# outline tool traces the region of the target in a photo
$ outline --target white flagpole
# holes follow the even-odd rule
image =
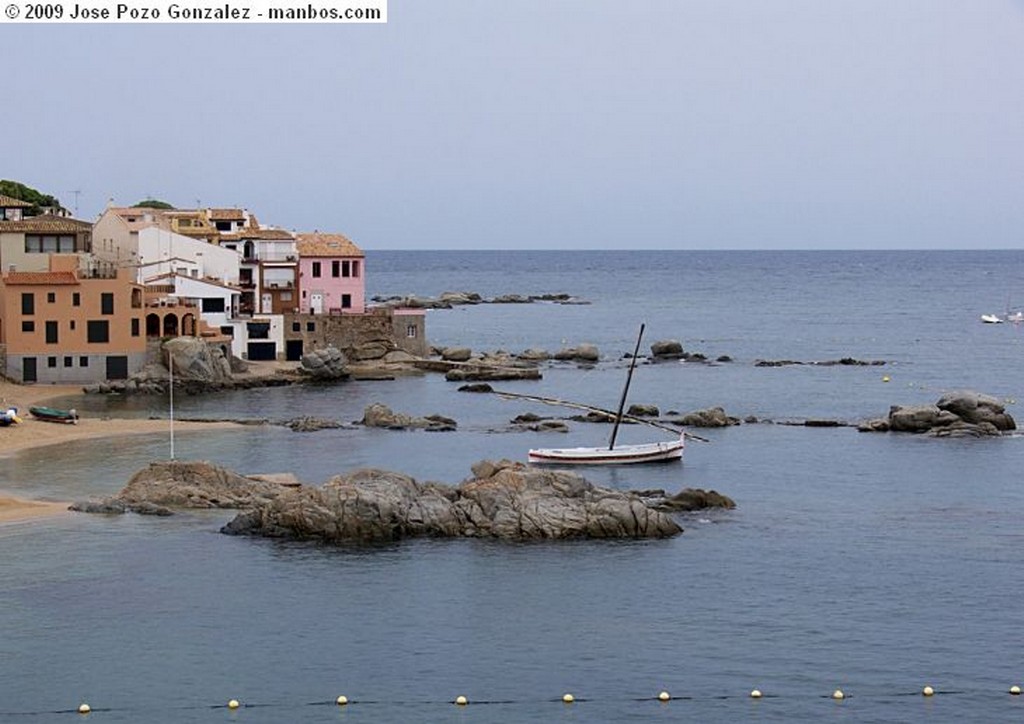
[[[173,368],[173,354],[168,355],[169,378],[170,382],[169,391],[169,395],[170,399],[169,406],[170,434],[170,459],[175,460],[174,437],[174,391]]]

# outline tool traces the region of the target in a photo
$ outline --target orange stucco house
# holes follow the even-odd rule
[[[135,282],[135,269],[125,268],[106,274],[83,272],[77,254],[50,254],[48,271],[8,271],[0,277],[0,343],[4,351],[5,374],[16,381],[82,384],[111,379],[124,379],[139,371],[146,362],[146,341],[144,321],[143,287]]]

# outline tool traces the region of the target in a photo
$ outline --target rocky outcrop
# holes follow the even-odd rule
[[[460,382],[479,381],[535,380],[542,378],[542,374],[538,369],[530,367],[511,367],[467,364],[466,366],[449,369],[445,374],[445,380],[450,381]]]
[[[638,493],[656,509],[672,512],[691,512],[713,508],[728,509],[733,509],[737,506],[732,499],[713,490],[687,488],[674,495],[668,494],[662,490],[642,491]]]
[[[349,374],[346,366],[347,360],[344,354],[331,344],[322,348],[310,351],[302,356],[300,372],[317,381],[332,381],[347,378]]]
[[[824,366],[882,366],[886,365],[886,361],[882,360],[860,360],[849,357],[845,357],[835,360],[814,361],[806,362],[802,361],[785,359],[779,360],[756,360],[754,367],[779,367],[799,365]]]
[[[114,514],[128,511],[152,515],[169,515],[174,508],[242,508],[266,504],[288,489],[280,484],[243,476],[215,464],[201,461],[164,461],[152,463],[136,473],[116,496],[99,501],[87,501],[74,504],[70,509],[84,512]]]
[[[164,342],[162,348],[164,363],[169,370],[172,364],[175,378],[183,382],[192,381],[220,385],[230,381],[232,375],[230,363],[219,346],[209,345],[199,337],[177,337]]]
[[[238,516],[222,528],[222,533],[313,540],[335,543],[397,540],[410,537],[466,537],[517,540],[595,538],[663,538],[683,532],[677,523],[663,512],[651,508],[635,493],[596,487],[575,473],[536,470],[517,463],[484,461],[474,466],[472,478],[455,487],[436,483],[419,483],[409,476],[381,470],[362,470],[333,478],[320,488],[302,486]]]
[[[549,302],[559,304],[589,304],[589,302],[564,293],[548,293],[537,295],[505,294],[486,299],[476,292],[460,291],[447,291],[436,297],[421,297],[416,295],[396,296],[374,296],[372,301],[388,306],[429,309],[450,309],[456,306],[486,303],[499,304],[517,304],[539,302]]]
[[[865,421],[857,427],[864,432],[900,432],[921,433],[939,437],[973,437],[994,436],[1016,429],[1015,421],[999,400],[993,397],[972,391],[957,391],[942,396],[935,405],[903,406],[895,405],[891,407],[887,418],[882,418]]]
[[[472,352],[470,348],[466,347],[446,347],[441,352],[441,358],[446,361],[465,362],[469,361],[472,356]]]
[[[726,414],[723,408],[719,407],[714,407],[692,412],[672,421],[673,423],[681,426],[710,428],[723,427],[734,425],[739,425],[741,422],[738,418],[732,417]]]
[[[646,404],[632,404],[628,409],[626,413],[627,415],[635,417],[658,417],[660,414],[660,410],[656,405]]]
[[[652,357],[655,361],[662,361],[682,359],[685,355],[681,342],[677,340],[660,340],[653,343],[650,348]]]
[[[369,427],[375,427],[395,430],[414,429],[423,429],[429,431],[454,431],[457,427],[457,421],[437,414],[423,417],[417,417],[395,412],[387,406],[380,403],[373,403],[365,408],[363,418],[357,423]]]
[[[592,344],[586,343],[575,347],[563,349],[554,354],[554,359],[560,361],[573,361],[587,363],[595,363],[599,361],[600,357],[598,348]]]

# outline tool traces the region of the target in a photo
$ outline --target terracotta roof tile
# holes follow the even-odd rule
[[[254,228],[245,227],[236,235],[240,239],[281,240],[294,240],[296,235],[284,229]]]
[[[245,216],[244,210],[240,209],[233,209],[211,208],[209,211],[209,218],[213,220],[229,221],[232,220],[244,220]]]
[[[364,252],[353,242],[342,234],[331,234],[315,232],[311,233],[302,233],[298,234],[297,250],[300,257],[365,257]]]
[[[0,195],[0,207],[9,208],[28,208],[32,207],[32,204],[6,195]]]
[[[80,281],[75,273],[70,271],[54,272],[20,272],[14,271],[4,276],[4,282],[8,285],[25,285],[42,286],[65,285],[79,285]]]
[[[17,233],[73,233],[88,232],[92,230],[92,223],[69,218],[50,215],[42,215],[33,217],[28,217],[19,221],[0,221],[0,232]]]

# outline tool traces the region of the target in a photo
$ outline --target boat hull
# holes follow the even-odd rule
[[[29,410],[33,417],[39,420],[65,424],[76,424],[78,420],[78,416],[76,410],[59,410],[54,408],[42,407],[30,407]]]
[[[535,464],[574,464],[593,465],[612,464],[616,465],[636,463],[667,462],[683,459],[684,441],[680,440],[658,443],[619,446],[611,450],[607,448],[589,448],[531,449],[528,454],[529,462]]]

